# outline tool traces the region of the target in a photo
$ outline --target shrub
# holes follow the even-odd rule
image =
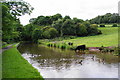
[[[113,27],[117,27],[118,25],[116,23],[111,26]]]
[[[106,27],[104,26],[106,25],[102,24],[98,27]]]

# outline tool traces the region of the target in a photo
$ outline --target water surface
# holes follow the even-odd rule
[[[40,45],[32,44],[21,44],[18,48],[24,58],[31,64],[36,68],[38,69],[38,70],[44,78],[118,78],[118,57],[114,56],[109,53],[102,53],[93,54],[88,52],[86,53],[76,53],[73,51],[67,50],[63,50],[55,48],[51,48]]]

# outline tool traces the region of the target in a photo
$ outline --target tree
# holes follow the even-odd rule
[[[59,36],[61,36],[62,38],[63,34],[63,19],[58,19],[58,20],[53,22],[52,27],[54,27],[58,32]]]
[[[75,28],[73,20],[68,19],[67,18],[65,22],[64,20],[63,27],[63,34],[66,35],[75,35]]]
[[[50,28],[49,30],[50,38],[54,38],[58,36],[58,31],[54,28]]]
[[[49,30],[48,32],[47,30],[43,32],[43,37],[46,39],[50,39],[50,35]]]
[[[13,41],[16,41],[18,39],[19,41],[18,37],[20,34],[19,30],[18,32],[18,27],[21,26],[20,23],[20,21],[18,17],[19,16],[26,14],[30,14],[32,10],[32,8],[28,8],[31,6],[24,2],[3,2],[2,5],[2,29],[3,35],[2,40],[9,43]]]
[[[57,37],[58,36],[58,32],[55,28],[51,27],[46,27],[42,30],[45,31],[43,33],[43,37],[48,39]]]
[[[29,3],[22,1],[18,2],[4,2],[3,4],[7,6],[9,9],[10,10],[9,13],[16,18],[17,16],[21,16],[27,14],[31,14],[34,8],[32,7],[31,6]]]
[[[51,17],[52,21],[55,21],[59,19],[62,19],[62,15],[58,13],[59,14],[56,14]]]
[[[76,23],[76,35],[79,36],[86,36],[87,34],[87,27],[83,24],[78,23],[77,25]]]
[[[42,37],[42,33],[44,32],[40,29],[37,28],[33,30],[35,31],[32,32],[32,38],[33,42],[37,43],[39,38],[40,40]]]
[[[32,35],[35,28],[36,27],[32,24],[27,24],[29,25],[24,26],[22,33],[22,37],[21,35],[22,40],[28,41],[32,41]]]
[[[96,24],[109,23],[119,23],[120,22],[119,18],[120,20],[120,17],[118,13],[112,13],[114,14],[108,13],[107,13],[104,15],[98,16],[90,20],[89,20],[92,24]]]
[[[84,20],[75,18],[73,18],[73,20],[75,24],[84,22]]]
[[[71,19],[70,16],[66,15],[64,18],[64,20],[69,19]]]

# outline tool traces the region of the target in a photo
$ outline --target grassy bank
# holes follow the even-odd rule
[[[70,39],[58,41],[61,39],[56,40],[58,39],[48,40],[41,41],[41,40],[38,42],[43,42],[43,44],[47,44],[46,45],[50,43],[52,43],[58,46],[59,45],[60,46],[64,44],[68,45],[66,44],[69,42],[72,42],[73,44],[73,46],[83,45],[84,44],[88,47],[98,47],[105,46],[103,47],[114,46],[118,46],[118,27],[113,27],[105,25],[107,26],[105,27],[100,27],[97,29],[101,30],[103,34],[99,35],[92,36],[82,37],[75,37],[74,39]],[[67,48],[68,47],[70,46],[67,46]]]
[[[23,58],[15,46],[17,45],[13,45],[12,47],[14,47],[7,50],[5,50],[2,54],[2,62],[3,60],[2,64],[3,63],[2,67],[3,67],[2,77],[5,78],[42,78],[39,80],[43,80],[42,76],[39,75],[41,74],[37,71],[38,70],[33,67],[32,66],[32,65],[28,63],[28,61]]]

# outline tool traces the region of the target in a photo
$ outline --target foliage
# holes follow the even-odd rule
[[[43,34],[43,38],[48,39],[50,39],[50,36],[49,31],[44,31]]]
[[[76,32],[77,36],[86,36],[87,34],[87,30],[84,24],[79,24],[79,22],[76,26]]]
[[[37,28],[33,31],[32,36],[32,38],[33,42],[37,43],[39,38],[40,40],[42,37],[42,33],[44,32],[40,29],[37,29]]]
[[[90,20],[89,19],[90,23],[98,24],[107,23],[109,24],[110,23],[120,23],[120,17],[118,13],[116,13],[110,14],[112,13],[107,13],[107,14],[99,16],[96,17]]]
[[[18,2],[7,2],[1,3],[5,5],[9,8],[9,11],[10,9],[9,13],[16,18],[17,16],[21,16],[27,14],[31,14],[31,13],[34,8],[32,7],[31,6],[29,3],[22,1]]]
[[[18,17],[25,14],[30,14],[31,13],[33,9],[28,3],[24,2],[4,2],[0,3],[1,5],[2,3],[2,34],[3,32],[2,37],[2,41],[4,41],[8,43],[19,41],[21,40],[20,37],[21,37],[22,25],[21,26],[20,21]]]
[[[27,41],[25,40],[32,41],[32,35],[35,28],[35,26],[31,24],[27,24],[29,25],[24,26],[22,33],[22,37],[21,35],[22,40],[24,40]]]
[[[49,30],[50,38],[54,38],[57,37],[58,31],[54,28],[50,28]]]
[[[63,19],[58,19],[58,20],[53,22],[52,24],[52,28],[53,26],[58,32],[59,36],[63,36]]]
[[[29,21],[36,25],[43,26],[48,26],[52,24],[53,22],[54,21],[55,21],[62,18],[61,14],[56,14],[52,16],[39,16],[36,18],[29,19],[31,20]]]
[[[44,28],[43,37],[48,39],[57,37],[58,31],[54,28],[50,27],[46,27]]]
[[[63,24],[63,35],[75,35],[75,31],[74,22],[70,19],[66,19]]]
[[[117,27],[118,25],[114,23],[112,26],[113,27]]]

